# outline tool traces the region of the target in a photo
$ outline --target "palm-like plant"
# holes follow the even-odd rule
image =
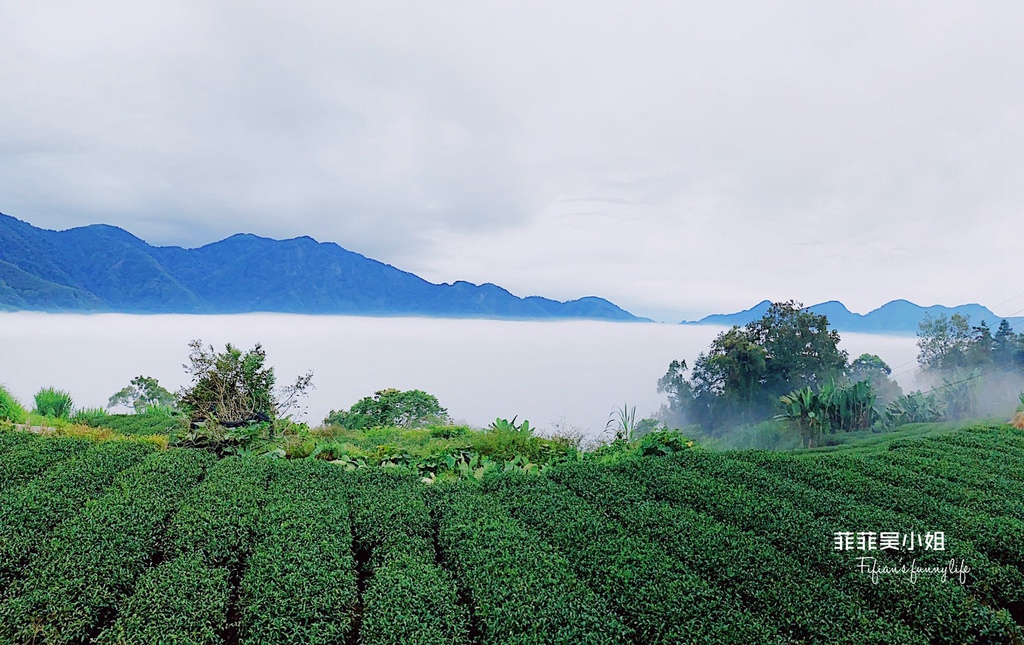
[[[615,408],[611,414],[605,428],[606,431],[613,430],[615,441],[624,441],[631,444],[636,438],[637,430],[639,425],[636,419],[636,410],[635,406],[630,407],[626,403],[620,408]]]
[[[817,438],[821,436],[827,426],[827,406],[821,395],[808,386],[779,397],[784,408],[784,412],[776,418],[790,421],[795,425],[800,433],[802,446],[809,448],[814,447]]]

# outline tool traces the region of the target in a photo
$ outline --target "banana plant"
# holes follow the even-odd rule
[[[530,435],[532,431],[528,420],[524,420],[518,427],[515,423],[518,416],[517,414],[511,421],[501,418],[496,418],[496,420],[489,425],[489,429],[499,431],[516,432]]]
[[[776,417],[791,422],[799,430],[802,446],[813,449],[817,440],[823,433],[827,426],[826,405],[821,396],[808,386],[779,397],[785,411]]]

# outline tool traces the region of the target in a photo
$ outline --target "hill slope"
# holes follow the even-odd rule
[[[533,296],[522,299],[493,284],[477,285],[460,281],[450,284],[433,284],[413,274],[347,250],[334,243],[320,243],[308,237],[280,241],[242,233],[197,249],[154,247],[118,227],[96,225],[61,231],[41,229],[0,213],[0,310],[21,310],[147,313],[216,313],[275,312],[321,314],[412,315],[530,319],[581,318],[626,321],[644,321],[602,298],[590,297],[564,302]]]

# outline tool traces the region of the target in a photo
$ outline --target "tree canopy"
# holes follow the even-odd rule
[[[204,346],[200,340],[192,340],[190,344],[189,364],[183,365],[191,378],[191,385],[179,391],[179,406],[194,420],[211,420],[223,422],[243,422],[257,419],[272,420],[284,415],[312,386],[312,372],[297,378],[294,384],[275,392],[276,378],[273,367],[266,365],[266,353],[258,342],[253,349],[244,352],[228,342],[223,352],[217,352],[212,345]]]
[[[741,328],[737,326],[719,334],[713,341],[708,351],[697,356],[690,379],[683,377],[686,367],[685,361],[672,361],[667,373],[659,382],[659,391],[669,393],[669,411],[683,414],[690,421],[711,429],[730,423],[746,423],[770,417],[777,408],[779,397],[797,388],[824,384],[843,375],[848,353],[838,348],[839,333],[830,327],[826,316],[804,310],[799,302],[789,301],[773,303],[763,317]]]
[[[372,397],[364,397],[352,406],[350,410],[331,411],[324,421],[325,425],[337,425],[352,429],[395,426],[400,427],[414,427],[429,423],[442,423],[448,420],[446,408],[441,407],[436,397],[420,390],[401,391],[393,388],[376,391]]]
[[[173,394],[161,386],[156,378],[141,375],[132,379],[129,385],[115,393],[108,400],[107,408],[112,408],[121,405],[133,408],[136,413],[140,413],[152,407],[172,407],[175,403],[175,398]]]

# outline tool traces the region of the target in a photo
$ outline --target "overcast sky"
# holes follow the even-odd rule
[[[744,309],[763,299],[840,300],[861,313],[900,297],[923,304],[981,302],[1008,316],[1024,306],[1024,2],[524,2],[343,2],[299,3],[147,1],[31,2],[0,0],[0,212],[55,230],[100,222],[124,227],[152,244],[199,246],[241,231],[278,238],[312,235],[438,281],[495,282],[518,294],[564,299],[599,294],[636,313],[670,321]]]

